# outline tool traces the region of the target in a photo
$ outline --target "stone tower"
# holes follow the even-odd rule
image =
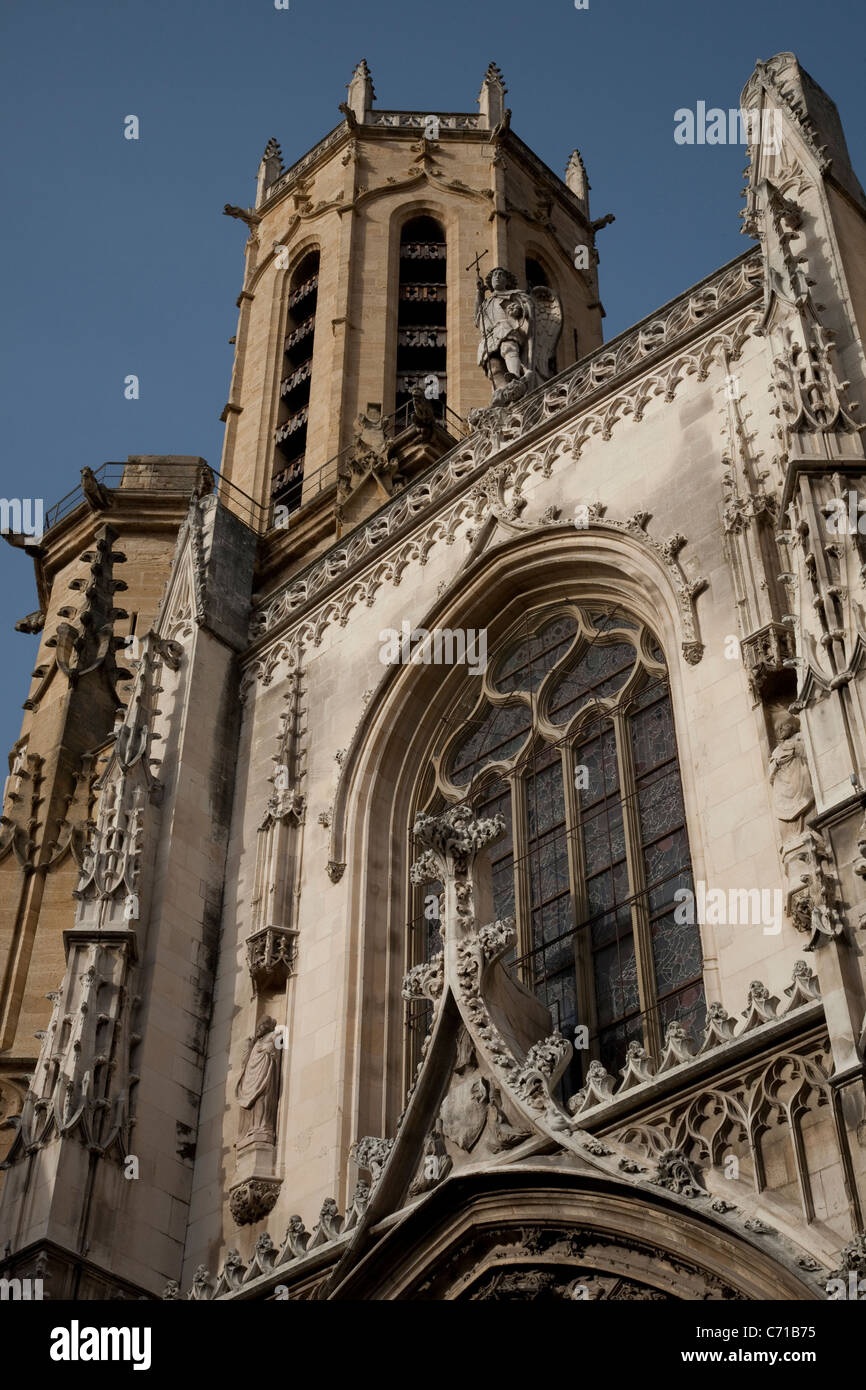
[[[52,512],[36,557],[44,638],[3,808],[3,1039],[0,1079],[12,1133],[0,1210],[3,1275],[44,1277],[52,1296],[234,1299],[816,1299],[866,1267],[866,954],[865,550],[866,460],[857,410],[866,398],[862,288],[866,211],[834,106],[788,53],[758,65],[742,96],[750,137],[744,229],[756,245],[604,345],[586,172],[576,151],[561,184],[511,133],[499,71],[487,70],[476,114],[379,111],[365,63],[354,72],[340,125],[288,171],[269,141],[253,209],[226,208],[250,227],[222,470],[215,479],[199,460],[143,458],[101,470]]]
[[[225,208],[250,226],[221,471],[279,526],[265,560],[268,570],[307,560],[334,536],[337,509],[337,534],[380,505],[395,476],[407,479],[456,442],[472,409],[486,404],[489,394],[477,366],[477,341],[473,318],[476,255],[483,275],[502,264],[520,280],[550,285],[562,300],[563,324],[552,367],[555,374],[600,344],[602,337],[594,225],[589,219],[588,184],[579,153],[573,152],[564,182],[551,173],[511,130],[502,76],[492,63],[483,80],[476,113],[429,113],[378,109],[367,64],[361,61],[351,79],[340,125],[286,170],[276,140],[269,141],[260,165],[255,209]],[[435,423],[421,433],[409,408],[413,388],[421,387],[435,412]],[[349,458],[359,439],[368,463]]]

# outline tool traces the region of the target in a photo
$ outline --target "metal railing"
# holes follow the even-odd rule
[[[166,459],[105,462],[90,474],[87,486],[97,492],[101,488],[112,494],[117,491],[131,501],[168,492],[191,495],[202,475],[197,464]],[[274,528],[274,503],[262,505],[217,470],[205,465],[214,480],[209,492],[217,495],[222,503],[253,531],[261,535]],[[297,500],[289,511],[297,511],[338,481],[339,462],[354,452],[354,444],[343,449],[313,472],[303,474]],[[43,532],[48,532],[86,502],[84,485],[79,483],[46,512]],[[418,421],[413,402],[409,401],[382,421],[385,439],[392,441]],[[466,422],[444,403],[433,402],[436,423],[455,440],[465,438],[469,431]],[[105,508],[106,519],[110,521],[113,497],[107,496]],[[171,486],[173,470],[177,470],[177,487]]]

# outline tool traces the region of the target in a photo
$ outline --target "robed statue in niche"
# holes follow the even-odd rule
[[[282,1050],[279,1046],[275,1019],[266,1016],[259,1024],[253,1037],[249,1039],[235,1093],[240,1106],[238,1147],[258,1142],[274,1144],[276,1140],[276,1122],[279,1097]]]
[[[795,833],[803,832],[806,812],[814,804],[814,794],[806,756],[805,748],[798,721],[792,716],[783,720],[778,730],[779,740],[771,754],[769,762],[769,780],[771,785],[774,811],[780,822]]]
[[[492,406],[504,405],[518,400],[551,375],[553,356],[562,328],[562,306],[556,294],[549,287],[537,285],[530,291],[519,289],[516,277],[504,267],[495,267],[484,280],[478,274],[475,313],[475,323],[481,333],[477,359],[493,385]]]

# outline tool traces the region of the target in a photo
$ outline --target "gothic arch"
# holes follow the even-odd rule
[[[466,1171],[444,1182],[389,1229],[330,1295],[332,1299],[455,1301],[462,1299],[577,1299],[770,1300],[819,1301],[821,1296],[787,1256],[774,1257],[752,1239],[736,1234],[699,1210],[687,1211],[661,1193],[636,1193],[569,1167],[566,1162],[533,1166],[531,1161],[498,1170]]]
[[[460,299],[458,243],[459,219],[453,203],[446,199],[428,196],[430,191],[427,187],[421,187],[418,197],[403,201],[392,210],[388,219],[388,254],[384,365],[384,400],[386,414],[394,408],[398,347],[398,327],[401,236],[405,225],[425,216],[437,222],[443,230],[449,253],[446,259],[446,327],[447,341],[457,342]],[[367,221],[367,233],[371,230]]]
[[[389,666],[365,710],[343,762],[334,805],[330,857],[333,863],[347,865],[348,917],[357,924],[348,965],[347,997],[356,1001],[346,1034],[347,1077],[353,1076],[352,1056],[381,1054],[387,1060],[380,1077],[367,1075],[365,1092],[353,1092],[349,1081],[343,1107],[346,1149],[359,1133],[391,1133],[403,1103],[403,1008],[399,989],[406,966],[405,935],[409,915],[408,868],[414,854],[407,829],[436,734],[465,676],[465,667],[441,666]],[[489,649],[523,609],[570,598],[618,603],[653,630],[666,654],[695,876],[702,876],[704,860],[685,701],[684,666],[678,658],[683,635],[683,607],[662,554],[634,533],[591,526],[585,530],[553,525],[519,534],[475,557],[420,620],[419,627],[487,628]],[[704,927],[704,958],[712,958],[715,950]],[[714,999],[714,980],[709,977],[707,994]]]

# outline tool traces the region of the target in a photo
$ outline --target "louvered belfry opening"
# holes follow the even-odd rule
[[[443,414],[446,398],[447,339],[446,334],[446,242],[444,230],[438,222],[429,216],[419,216],[406,223],[401,232],[400,254],[396,397],[397,410],[410,400],[413,388],[420,385],[437,415]]]
[[[306,255],[295,269],[290,280],[284,351],[284,369],[280,385],[280,400],[272,491],[272,504],[285,506],[291,512],[301,505],[310,395],[319,269],[319,250],[313,250]]]

